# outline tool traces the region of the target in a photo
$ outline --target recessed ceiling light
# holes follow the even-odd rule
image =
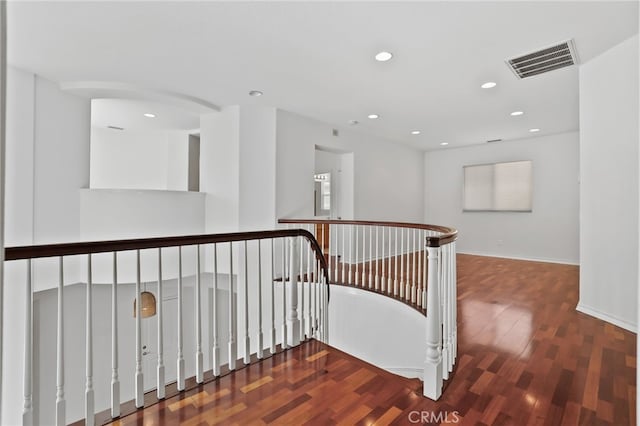
[[[413,130],[415,131],[411,131],[411,134],[414,135],[418,135],[422,132],[418,130]]]
[[[522,111],[515,111],[510,113],[511,116],[519,116],[524,114],[524,112]]]
[[[448,144],[448,142],[441,142],[440,145],[443,146],[447,146]]]
[[[377,114],[369,114],[368,117],[370,119],[375,119],[379,118],[379,115]]]
[[[349,120],[349,122],[347,122],[351,125],[356,125],[360,123],[356,120]]]
[[[155,114],[149,113],[144,113],[143,115],[148,118],[155,118],[156,116]]]
[[[258,90],[251,90],[249,93],[250,96],[254,97],[258,97],[263,95],[263,92],[262,92]]]
[[[535,132],[539,132],[541,130],[538,128],[533,128],[529,130],[529,131],[533,133]]]
[[[381,51],[375,55],[375,59],[378,61],[383,62],[390,61],[388,60],[392,59],[393,55],[392,53],[385,51]]]
[[[481,88],[485,89],[492,88],[496,86],[496,83],[494,82],[487,82],[483,84],[482,83]]]

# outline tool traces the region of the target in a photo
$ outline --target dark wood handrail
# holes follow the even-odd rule
[[[328,224],[351,225],[358,225],[381,226],[407,228],[418,229],[438,232],[442,235],[434,236],[426,236],[426,245],[429,247],[439,247],[455,241],[457,238],[458,231],[454,228],[443,226],[418,223],[400,222],[374,221],[352,220],[318,219],[279,219],[277,223],[288,224]]]
[[[311,233],[302,229],[283,229],[277,230],[197,235],[118,240],[83,242],[9,247],[5,248],[5,260],[8,261],[39,258],[80,255],[97,253],[125,251],[169,247],[231,242],[300,236],[306,238],[315,254],[323,270],[327,284],[329,280],[326,260],[318,243]]]

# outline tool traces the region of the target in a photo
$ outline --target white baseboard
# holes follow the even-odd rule
[[[464,254],[480,256],[501,258],[519,260],[539,262],[561,264],[563,264],[579,266],[579,262],[572,261],[559,259],[540,258],[530,257],[510,256],[487,253],[484,253],[468,251],[462,251],[458,250],[457,253],[460,254]]]
[[[383,369],[392,373],[403,377],[412,379],[413,378],[418,378],[422,380],[424,373],[424,368],[400,367],[382,367]]]
[[[616,317],[602,312],[596,309],[586,306],[582,303],[578,303],[576,310],[580,312],[610,323],[617,326],[629,331],[637,334],[637,325],[625,320]]]

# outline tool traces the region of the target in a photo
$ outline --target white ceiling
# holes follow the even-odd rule
[[[523,80],[516,79],[503,60],[573,38],[582,63],[638,32],[638,2],[326,2],[144,2],[10,2],[8,8],[8,62],[56,81],[112,81],[175,92],[204,99],[216,105],[251,104],[275,106],[342,127],[351,119],[361,121],[356,130],[426,149],[438,148],[440,142],[449,142],[451,148],[497,138],[514,139],[530,136],[529,127],[542,128],[538,135],[578,129],[578,68],[571,67]],[[379,50],[389,50],[396,56],[388,63],[378,63],[372,58]],[[499,83],[495,89],[482,90],[480,84],[489,80]],[[264,96],[254,99],[246,94],[253,89],[264,91]],[[524,116],[510,118],[509,113],[517,109],[525,111]],[[365,118],[372,112],[382,117],[374,121]],[[409,134],[414,128],[423,131],[418,137]]]

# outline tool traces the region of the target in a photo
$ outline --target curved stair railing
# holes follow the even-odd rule
[[[35,423],[63,425],[80,419],[77,415],[69,418],[70,402],[76,413],[83,407],[85,424],[105,423],[208,381],[311,338],[327,342],[328,271],[325,257],[312,234],[302,229],[266,231],[15,247],[5,249],[5,270],[12,270],[5,276],[6,286],[23,286],[25,294],[24,319],[23,424],[30,425]],[[56,312],[50,320],[56,327],[55,348],[49,346],[47,354],[35,352],[34,331],[34,288],[41,286],[36,277],[55,283]],[[65,289],[76,282],[84,287],[84,316],[86,334],[72,348],[65,344],[65,319],[76,307],[65,302]],[[55,413],[35,413],[34,362],[48,354],[56,360],[49,398],[55,401]],[[148,310],[157,316],[143,321],[157,321],[157,355],[155,359],[155,390],[146,392],[143,364],[142,323]],[[118,361],[130,356],[135,356],[134,399],[128,403],[121,402],[121,370]],[[65,383],[65,369],[79,368],[64,361],[65,357],[84,350],[84,383]],[[171,321],[177,322],[177,353],[166,353],[163,328]],[[175,285],[177,293],[177,316],[170,318],[164,311],[163,288],[166,292],[170,285]],[[218,312],[224,300],[216,300],[223,291],[227,291],[226,321],[228,340],[224,349],[222,335],[223,317]],[[123,321],[135,329],[135,348],[123,349]],[[125,291],[125,284],[135,287],[133,317],[130,309],[134,301],[129,299],[126,306],[120,306],[118,291]],[[68,386],[84,387],[84,401],[67,400]],[[159,302],[145,307],[147,298],[146,283],[154,284]],[[96,319],[110,325],[110,336],[95,336]],[[110,298],[96,298],[93,293],[99,285],[110,287]],[[111,382],[96,382],[97,369],[109,369]],[[192,357],[195,373],[193,378],[186,378],[185,357]],[[97,318],[94,307],[108,306],[112,318]],[[212,338],[207,348],[203,347],[203,321],[212,321],[206,325]],[[166,362],[176,362],[176,377],[166,377]],[[195,303],[187,307],[183,293],[189,288]],[[194,328],[185,330],[186,314],[193,314]],[[186,335],[195,342],[193,353],[186,353]],[[99,386],[102,395],[110,395],[110,401],[96,401],[96,390]],[[205,351],[209,351],[210,369],[205,372]],[[79,281],[70,281],[69,274],[78,271]],[[102,364],[96,362],[97,355],[110,359]],[[228,355],[225,366],[220,362],[225,351]],[[107,355],[97,353],[94,347],[100,347]]]
[[[454,367],[457,353],[456,256],[455,242],[457,238],[457,230],[448,227],[413,223],[347,220],[328,220],[282,219],[278,222],[292,228],[300,227],[312,233],[322,248],[328,267],[329,283],[354,287],[382,294],[407,304],[421,312],[426,317],[426,346],[423,395],[436,401],[442,394],[443,379],[448,379]]]

